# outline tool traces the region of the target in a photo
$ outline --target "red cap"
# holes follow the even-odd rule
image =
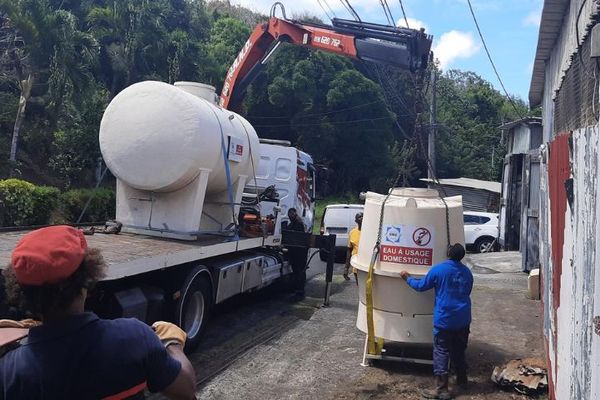
[[[82,263],[87,249],[87,243],[81,231],[69,226],[53,226],[33,231],[22,237],[13,251],[11,262],[17,281],[22,285],[41,286],[47,284],[56,284],[72,275]]]

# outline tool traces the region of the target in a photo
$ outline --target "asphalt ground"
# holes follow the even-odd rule
[[[371,367],[361,367],[365,335],[355,327],[358,297],[356,283],[344,281],[341,275],[344,266],[337,263],[329,307],[322,307],[325,290],[325,265],[315,256],[308,271],[307,298],[295,303],[286,285],[278,284],[255,293],[238,297],[216,308],[202,344],[190,357],[198,375],[198,399],[240,399],[255,400],[282,399],[420,399],[419,390],[432,384],[431,366],[379,361]],[[512,254],[507,253],[496,259],[484,254],[470,257],[476,283],[472,294],[473,314],[470,343],[467,353],[470,366],[471,387],[466,393],[459,395],[457,399],[527,399],[517,393],[500,391],[489,379],[494,367],[515,358],[544,356],[541,334],[540,302],[526,299],[527,277],[520,270],[520,260]],[[498,259],[505,260],[510,254],[512,261],[499,267]],[[393,349],[396,344],[390,343],[388,348]]]

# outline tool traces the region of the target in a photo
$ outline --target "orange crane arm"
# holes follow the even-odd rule
[[[334,26],[323,25],[280,19],[272,15],[267,23],[257,25],[229,69],[220,95],[220,104],[223,108],[236,110],[241,102],[245,89],[255,77],[267,58],[271,56],[281,41],[322,50],[352,58],[393,65],[413,71],[426,68],[431,44],[431,37],[422,31],[337,19],[333,20]]]

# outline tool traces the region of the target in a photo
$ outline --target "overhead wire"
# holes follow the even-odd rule
[[[342,125],[355,123],[359,122],[363,122],[372,121],[370,122],[381,120],[392,119],[394,118],[390,116],[386,116],[388,117],[369,118],[352,120],[346,121],[332,122],[328,122],[328,124],[333,125]],[[256,128],[263,127],[287,127],[291,124],[267,124],[265,125],[252,125]],[[294,126],[319,126],[324,123],[321,122],[314,123],[294,124]]]
[[[329,10],[334,17],[337,17],[335,12],[333,10],[329,5],[327,1],[328,0],[323,0],[323,2],[325,5]]]
[[[388,25],[393,25],[393,19],[391,22],[385,4],[388,4],[383,2],[385,1],[383,0],[379,0],[380,4],[382,7],[384,11],[384,13],[388,23]]]
[[[354,17],[354,16],[351,10],[345,2],[344,0],[340,0],[340,1],[344,7],[348,12],[348,13]]]
[[[396,22],[393,16],[390,8],[388,4],[387,0],[382,0],[385,6],[386,11],[387,9],[387,15],[388,13],[391,20],[390,26],[396,27]]]
[[[407,17],[403,4],[402,0],[399,0],[400,5],[403,16],[405,21],[406,27],[410,29],[410,28]]]
[[[498,80],[508,100],[514,109],[517,114],[521,119],[525,117],[516,105],[514,101],[508,92],[499,73],[495,64],[492,58],[481,30],[470,0],[466,0],[468,5],[474,22],[483,45],[488,58]]]
[[[338,109],[326,112],[305,114],[301,115],[302,118],[306,117],[323,116],[345,111],[351,110],[382,102],[379,100],[369,102],[345,108]],[[254,119],[258,118],[263,119],[290,119],[290,116],[257,116],[247,115],[246,118],[250,118]]]
[[[348,6],[350,10],[351,13],[357,21],[362,22],[361,18],[360,17],[351,4],[349,0],[344,0]]]
[[[332,18],[327,11],[321,2],[321,0],[317,0],[317,2],[327,17],[328,18],[331,20]],[[322,0],[324,1],[326,0]]]

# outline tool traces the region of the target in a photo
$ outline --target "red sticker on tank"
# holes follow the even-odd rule
[[[379,256],[381,262],[386,262],[424,266],[432,266],[433,249],[398,246],[381,245],[380,249]]]

